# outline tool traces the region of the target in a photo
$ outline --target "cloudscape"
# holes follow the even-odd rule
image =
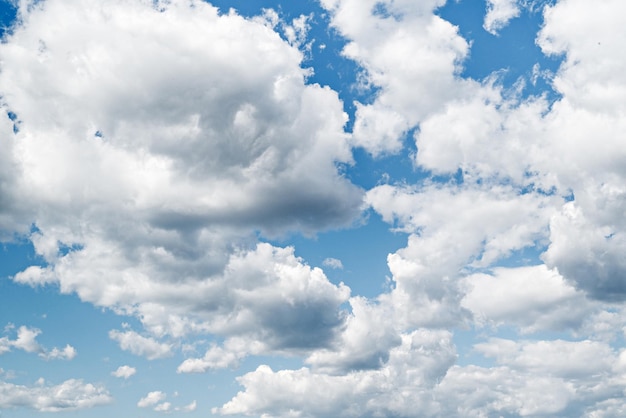
[[[0,416],[23,417],[183,416],[194,417],[626,417],[626,56],[626,3],[621,0],[215,0],[1,0],[0,13]]]

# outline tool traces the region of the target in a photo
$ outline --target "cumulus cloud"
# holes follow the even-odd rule
[[[244,389],[214,413],[278,416],[525,416],[558,415],[618,416],[623,409],[625,354],[610,346],[626,326],[625,219],[625,125],[624,2],[562,0],[546,8],[537,43],[545,53],[564,58],[559,70],[548,79],[557,96],[526,97],[503,87],[495,75],[479,81],[459,77],[471,47],[452,24],[433,14],[444,0],[321,0],[333,26],[347,41],[342,54],[362,67],[361,79],[376,91],[371,101],[357,104],[352,134],[344,132],[347,119],[336,91],[306,82],[307,71],[301,67],[310,21],[304,14],[283,27],[284,40],[275,32],[278,15],[268,10],[262,18],[245,19],[234,12],[222,14],[203,1],[119,1],[105,7],[95,0],[48,0],[20,9],[21,21],[0,48],[3,119],[0,123],[0,237],[27,231],[37,254],[46,261],[16,274],[13,281],[33,286],[57,285],[62,292],[141,320],[144,331],[113,330],[108,334],[123,350],[152,359],[172,356],[182,338],[203,334],[216,337],[205,353],[182,361],[176,371],[189,374],[236,367],[249,355],[299,355],[307,366],[298,370],[274,370],[264,365],[238,379]],[[371,299],[351,295],[347,285],[331,283],[322,270],[295,256],[295,250],[257,242],[294,231],[307,234],[352,223],[364,207],[362,200],[396,231],[407,235],[406,246],[388,254],[389,290]],[[352,162],[351,147],[361,147],[374,156],[401,151],[406,134],[412,131],[417,151],[410,155],[420,173],[419,184],[383,183],[364,193],[336,168]],[[50,410],[84,407],[110,401],[106,390],[71,380],[61,385],[30,388],[2,383],[0,405]],[[35,339],[41,331],[21,326],[14,337],[0,337],[0,354],[15,348],[49,358],[74,358],[75,348],[44,350]],[[484,366],[458,364],[450,327],[475,326],[486,335],[472,347]],[[545,3],[489,0],[483,27],[494,34],[525,8]],[[163,412],[196,410],[196,402],[177,408],[158,390],[138,400],[137,406]],[[510,259],[530,249],[543,255],[524,267],[510,266]],[[539,339],[538,332],[569,330],[575,339]],[[111,374],[128,379],[136,370],[124,365]],[[52,390],[65,390],[69,400],[51,400]],[[340,269],[340,260],[326,259],[323,266]],[[503,329],[514,334],[506,339],[489,335]]]
[[[352,138],[353,144],[364,148],[373,155],[397,152],[402,148],[403,135],[418,124],[425,116],[442,106],[460,90],[464,90],[469,83],[459,82],[455,77],[460,68],[459,64],[468,53],[468,44],[457,32],[457,28],[433,13],[436,7],[441,6],[444,2],[437,0],[424,1],[417,3],[408,1],[374,0],[359,1],[349,0],[322,0],[322,4],[331,14],[331,23],[349,41],[343,50],[343,55],[357,62],[363,69],[367,83],[378,88],[375,100],[370,104],[356,103],[357,109]]]
[[[263,346],[257,343],[255,347],[250,345],[250,341],[239,338],[229,338],[221,347],[214,344],[206,352],[202,358],[188,358],[176,368],[178,373],[201,373],[212,369],[231,368],[235,368],[239,366],[241,360],[249,354],[259,353],[263,351]]]
[[[412,414],[417,408],[425,416],[432,406],[431,398],[425,391],[433,387],[455,361],[456,356],[449,332],[443,331],[419,330],[403,336],[399,346],[391,350],[389,360],[386,365],[377,370],[366,370],[334,375],[314,372],[308,369],[273,371],[269,366],[262,366],[238,379],[245,389],[222,407],[214,409],[213,413],[258,415],[266,413],[276,416],[285,416],[292,414],[320,417],[353,416],[403,416]]]
[[[550,216],[554,210],[551,196],[530,194],[520,195],[518,189],[508,186],[438,185],[434,184],[419,188],[403,185],[380,185],[368,192],[367,201],[386,221],[409,234],[408,246],[388,256],[388,265],[391,272],[394,287],[391,293],[380,296],[395,307],[398,322],[406,326],[441,326],[466,322],[469,312],[460,304],[464,291],[460,285],[464,269],[486,267],[546,237]]]
[[[82,380],[70,379],[58,385],[47,385],[43,384],[29,387],[0,381],[0,408],[27,408],[42,412],[58,412],[82,409],[110,403],[114,400],[105,388],[88,383],[84,383]]]
[[[152,391],[138,401],[137,406],[143,408],[152,406],[157,404],[166,398],[166,394],[160,391]]]
[[[126,365],[125,365],[118,367],[115,371],[111,372],[111,375],[115,376],[115,377],[127,379],[136,374],[136,368]]]
[[[523,333],[528,333],[543,330],[579,329],[586,318],[594,308],[586,299],[583,293],[578,292],[555,271],[547,269],[545,265],[514,268],[495,268],[491,274],[482,273],[471,275],[463,279],[467,288],[461,304],[472,312],[477,323],[484,325],[518,325]]]
[[[152,338],[143,336],[133,331],[120,332],[116,330],[112,330],[108,333],[110,338],[118,342],[122,350],[129,351],[135,355],[144,356],[150,360],[168,357],[172,355],[172,346],[166,343],[160,343]]]
[[[496,35],[498,31],[505,27],[511,19],[512,19],[520,15],[520,8],[518,4],[518,0],[487,0],[487,12],[484,19],[483,28],[492,34]]]
[[[48,352],[39,355],[48,360],[60,359],[67,360],[72,360],[78,354],[75,348],[68,344],[62,349],[54,348]]]
[[[20,11],[22,19],[0,50],[3,66],[0,84],[7,109],[21,120],[11,157],[24,169],[15,180],[18,202],[30,202],[35,229],[30,236],[37,253],[47,261],[46,267],[31,266],[13,277],[16,282],[36,286],[56,283],[63,293],[75,292],[82,300],[145,319],[146,326],[157,335],[212,331],[237,333],[244,316],[230,316],[228,308],[242,306],[236,299],[241,297],[266,314],[256,316],[268,330],[259,329],[258,338],[267,330],[267,346],[324,344],[340,322],[333,308],[344,299],[348,288],[326,285],[317,270],[287,291],[284,297],[256,297],[250,288],[233,290],[223,301],[215,297],[217,288],[231,288],[227,280],[238,282],[230,265],[248,250],[254,255],[256,230],[269,237],[295,230],[307,233],[349,224],[359,215],[363,193],[337,171],[337,163],[351,163],[352,156],[344,125],[347,119],[336,91],[306,82],[307,71],[301,68],[302,53],[261,22],[245,19],[235,13],[221,14],[205,1],[176,2],[120,1],[103,10],[101,3],[51,1]],[[319,312],[324,320],[314,333],[279,337],[299,330]],[[304,36],[306,19],[294,20],[295,36]],[[281,264],[281,251],[270,252]],[[318,289],[307,292],[307,282]],[[269,319],[285,318],[286,324]]]
[[[30,328],[26,326],[20,326],[16,332],[16,337],[13,341],[8,337],[4,337],[0,338],[0,354],[8,352],[13,348],[19,349],[29,353],[37,353],[42,358],[46,360],[72,360],[77,354],[76,348],[68,344],[62,349],[55,347],[50,350],[43,347],[37,342],[37,337],[43,332],[36,328]],[[15,329],[14,325],[10,324],[5,328],[5,332]]]

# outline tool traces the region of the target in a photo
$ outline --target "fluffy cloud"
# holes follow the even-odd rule
[[[166,394],[160,391],[152,391],[154,392],[149,392],[146,396],[142,398],[138,401],[137,406],[143,408],[152,406],[157,404],[166,398]]]
[[[511,19],[520,15],[520,9],[517,0],[487,0],[487,13],[485,16],[483,26],[485,30],[495,35],[501,29],[506,26]]]
[[[517,324],[525,334],[541,330],[551,330],[578,329],[593,308],[581,292],[578,292],[556,272],[547,269],[545,265],[515,268],[495,268],[492,274],[474,274],[463,279],[466,289],[466,294],[461,301],[462,305],[471,311],[478,324],[501,325]]]
[[[332,258],[327,258],[323,260],[323,265],[327,267],[329,267],[333,269],[343,269],[343,264],[340,259]]]
[[[550,341],[516,341],[494,338],[485,343],[478,344],[474,347],[478,352],[488,357],[494,357],[498,363],[522,370],[564,378],[582,378],[594,375],[610,372],[617,359],[613,351],[607,344],[587,340],[578,342],[558,340]]]
[[[111,371],[111,375],[115,376],[115,377],[127,379],[136,374],[136,368],[126,365],[118,367],[119,368],[112,372]]]
[[[460,303],[464,292],[459,281],[464,275],[462,270],[487,267],[521,249],[534,246],[535,242],[546,237],[550,216],[554,211],[552,197],[538,194],[520,194],[518,189],[509,186],[433,185],[417,188],[406,186],[381,185],[368,192],[367,201],[385,220],[399,229],[410,233],[407,246],[388,256],[388,263],[392,276],[394,287],[393,291],[382,297],[395,307],[398,323],[405,327],[416,326],[438,326],[461,323],[467,319],[468,313]]]
[[[31,353],[36,353],[42,358],[48,360],[72,360],[77,354],[76,349],[68,344],[62,349],[55,347],[51,350],[47,350],[36,341],[37,336],[41,334],[41,330],[34,328],[30,328],[26,326],[20,326],[17,330],[16,337],[13,341],[8,337],[4,337],[0,338],[0,354],[6,353],[13,348],[19,349]],[[5,331],[15,328],[11,323],[5,329]]]
[[[119,343],[121,349],[128,351],[136,355],[144,356],[150,360],[167,357],[172,355],[172,346],[168,344],[159,342],[152,338],[143,336],[133,331],[122,332],[115,330],[111,330],[109,333],[109,337]]]
[[[374,102],[369,104],[356,103],[357,108],[352,140],[355,145],[361,146],[374,155],[399,151],[402,146],[402,137],[410,129],[414,127],[428,114],[434,111],[455,95],[457,90],[464,90],[469,83],[460,82],[454,77],[459,69],[459,63],[468,53],[468,44],[457,32],[456,28],[448,22],[433,14],[434,9],[445,2],[438,0],[423,1],[418,3],[409,1],[386,1],[322,0],[322,5],[331,12],[331,24],[349,40],[342,53],[355,61],[363,68],[367,82],[378,89]]]
[[[77,354],[76,349],[68,344],[62,349],[54,348],[50,351],[42,354],[42,357],[49,360],[54,359],[72,360]]]
[[[12,154],[1,154],[23,167],[20,175],[11,180],[19,193],[16,202],[30,202],[33,230],[30,236],[37,252],[47,263],[45,267],[31,266],[15,276],[15,282],[33,285],[57,284],[63,293],[75,292],[82,300],[139,317],[154,336],[209,332],[259,339],[270,349],[326,345],[342,322],[338,307],[348,298],[348,287],[331,285],[320,270],[308,268],[293,257],[293,251],[256,245],[256,231],[268,237],[294,230],[307,233],[348,224],[359,215],[363,192],[338,173],[336,163],[351,163],[352,156],[344,126],[347,119],[337,94],[328,88],[306,83],[307,71],[301,68],[302,53],[258,19],[247,20],[234,13],[224,14],[203,1],[120,1],[103,9],[101,3],[49,0],[20,11],[22,19],[0,50],[3,67],[0,84],[7,110],[15,114],[20,124]],[[115,332],[111,335],[129,349],[154,357],[168,352],[132,334]],[[306,29],[306,18],[294,21],[294,37],[302,37]]]
[[[449,332],[442,331],[419,330],[402,336],[401,344],[392,350],[387,364],[377,370],[367,370],[338,375],[332,375],[313,372],[309,369],[274,371],[267,366],[261,366],[256,370],[241,377],[238,381],[246,388],[222,407],[215,409],[213,413],[258,415],[268,413],[273,416],[287,416],[292,415],[323,417],[352,416],[407,416],[419,409],[423,415],[433,412],[431,398],[425,391],[432,388],[454,362],[456,357]]]
[[[74,379],[70,379],[58,385],[40,385],[29,387],[0,381],[0,408],[27,408],[42,412],[56,412],[88,408],[109,403],[113,400],[105,388]]]

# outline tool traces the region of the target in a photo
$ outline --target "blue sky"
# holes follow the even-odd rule
[[[70,0],[6,1],[0,2],[3,36],[0,52],[0,218],[0,417],[207,416],[258,417],[409,417],[562,416],[617,417],[626,415],[626,257],[626,170],[626,118],[625,4],[617,0],[393,0],[227,1]]]

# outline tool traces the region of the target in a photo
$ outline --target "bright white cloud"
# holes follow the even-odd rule
[[[445,331],[419,330],[403,336],[399,346],[391,350],[389,360],[384,366],[377,370],[356,371],[338,375],[316,373],[308,369],[275,371],[267,366],[262,366],[238,379],[245,389],[222,407],[214,409],[213,413],[259,415],[267,413],[275,416],[300,415],[320,417],[353,416],[376,416],[411,415],[418,409],[422,415],[432,414],[432,402],[426,390],[431,389],[455,361],[456,355],[451,340],[451,334]]]
[[[367,83],[379,88],[375,101],[370,104],[357,103],[357,108],[352,140],[354,145],[363,147],[369,152],[375,155],[399,151],[402,146],[402,136],[410,129],[414,127],[427,115],[440,107],[471,83],[459,82],[455,77],[460,63],[468,52],[468,44],[457,32],[455,26],[433,14],[434,9],[445,2],[435,0],[416,2],[387,0],[383,1],[325,0],[321,4],[331,12],[331,22],[349,41],[342,52],[345,56],[357,62],[364,70]]]
[[[110,338],[118,342],[122,350],[129,351],[135,355],[144,356],[148,359],[151,360],[168,357],[172,355],[172,345],[165,343],[161,343],[152,338],[143,336],[133,331],[120,332],[116,330],[112,330],[108,333]]]
[[[460,304],[464,292],[459,283],[463,269],[487,267],[517,251],[533,245],[538,240],[545,238],[550,217],[554,210],[552,197],[532,194],[520,195],[515,188],[491,185],[489,187],[434,185],[417,188],[406,186],[381,185],[368,192],[367,201],[385,220],[399,229],[410,233],[407,246],[388,256],[388,263],[392,276],[394,288],[389,294],[382,296],[394,309],[398,323],[404,326],[439,326],[464,322],[470,313]]]
[[[24,169],[13,182],[21,193],[16,202],[29,202],[36,212],[31,215],[38,229],[30,235],[37,253],[46,259],[47,267],[30,267],[15,276],[15,282],[32,285],[59,284],[62,293],[76,292],[82,300],[145,319],[146,326],[157,335],[212,331],[237,332],[238,324],[227,324],[229,318],[241,322],[251,312],[230,316],[229,308],[243,305],[237,298],[254,299],[252,289],[235,289],[227,298],[217,298],[215,291],[230,287],[225,281],[239,282],[228,264],[255,247],[255,230],[271,236],[293,230],[310,232],[348,224],[359,215],[363,192],[338,173],[336,163],[351,163],[352,157],[344,127],[347,119],[336,91],[304,82],[308,73],[300,66],[303,55],[264,24],[232,14],[222,14],[204,1],[141,2],[121,1],[102,9],[101,3],[48,0],[45,5],[22,10],[22,23],[0,50],[3,65],[0,86],[9,109],[22,121],[16,139],[15,163]],[[286,298],[272,296],[269,285],[251,305],[273,315],[302,321],[319,313],[329,321],[327,329],[312,334],[308,343],[303,332],[283,340],[288,345],[324,344],[340,322],[335,308],[348,290],[330,286],[316,269],[309,276],[298,274],[301,284],[290,283],[285,273],[275,272],[285,286]],[[293,21],[295,37],[305,36],[306,18]],[[281,335],[303,329],[295,323],[281,325]],[[276,337],[271,321],[260,325],[269,327],[268,336]],[[77,74],[68,83],[66,74]],[[292,308],[289,297],[299,301]],[[267,346],[283,344],[274,339]],[[267,306],[272,300],[281,306]]]
[[[115,377],[127,379],[136,374],[136,368],[126,365],[125,365],[118,367],[115,371],[111,372],[111,375],[115,376]]]
[[[23,350],[27,352],[32,353],[42,352],[44,350],[42,348],[36,340],[36,338],[41,332],[39,329],[29,328],[25,326],[21,326],[17,331],[17,336],[16,340],[10,342],[11,346]]]
[[[157,404],[166,398],[166,394],[160,391],[152,391],[138,401],[137,406],[143,408],[152,406]]]
[[[46,360],[72,360],[77,354],[76,348],[68,344],[62,349],[55,347],[51,350],[47,350],[37,342],[37,337],[43,332],[36,328],[30,328],[26,326],[21,326],[16,330],[17,336],[13,341],[8,337],[4,337],[0,338],[0,354],[8,352],[13,348],[19,349],[31,353],[37,353],[42,358]],[[5,332],[11,331],[15,328],[12,323],[5,327]]]
[[[230,338],[222,346],[212,345],[206,352],[202,358],[188,358],[176,368],[178,373],[201,373],[213,369],[230,368],[234,368],[238,367],[241,360],[249,354],[253,354],[262,352],[263,348],[262,344],[250,344],[249,340],[238,338]]]
[[[488,357],[494,357],[499,364],[539,374],[544,374],[564,378],[581,378],[610,372],[616,360],[615,354],[608,344],[588,340],[576,342],[559,340],[549,341],[516,341],[493,338],[485,343],[476,344],[475,350]]]
[[[541,416],[552,415],[621,416],[624,410],[626,355],[610,346],[625,329],[626,226],[625,69],[624,1],[561,0],[547,8],[537,43],[546,54],[563,54],[564,63],[554,75],[546,75],[559,97],[523,97],[523,89],[505,90],[496,75],[478,82],[458,76],[471,47],[454,26],[433,13],[443,0],[321,0],[334,28],[348,40],[342,54],[361,66],[363,84],[378,91],[369,103],[357,103],[352,135],[343,131],[347,119],[337,94],[328,88],[306,84],[307,71],[301,68],[311,17],[303,15],[287,24],[273,11],[249,21],[233,13],[222,14],[203,1],[118,1],[105,7],[95,0],[49,0],[21,10],[22,22],[0,47],[2,107],[17,117],[0,121],[0,238],[36,225],[29,237],[46,267],[31,266],[15,276],[15,282],[34,286],[52,284],[89,302],[141,320],[145,331],[111,330],[109,335],[123,350],[152,359],[173,355],[180,338],[212,333],[224,342],[180,363],[177,372],[190,373],[236,367],[248,355],[280,354],[301,356],[307,368],[275,371],[264,365],[238,379],[244,389],[215,413],[269,416]],[[349,224],[360,214],[363,193],[338,172],[337,165],[352,163],[351,146],[362,147],[374,156],[401,151],[403,137],[413,129],[417,152],[411,157],[427,181],[380,184],[364,194],[366,203],[397,231],[408,235],[406,246],[388,255],[389,290],[370,300],[351,295],[348,286],[331,283],[323,272],[295,256],[295,249],[257,243],[257,236],[274,237],[289,231],[309,233]],[[56,410],[86,407],[110,401],[107,391],[78,381],[47,387],[43,380],[35,389],[0,382],[0,406]],[[486,334],[507,327],[525,335],[523,340],[484,337],[473,349],[494,366],[457,365],[452,333],[440,328],[474,325]],[[19,327],[14,338],[0,337],[0,354],[16,348],[48,358],[74,358],[75,348],[44,350],[36,340],[38,329]],[[531,10],[545,1],[488,0],[484,28],[495,34],[524,8]],[[196,410],[196,402],[176,408],[157,390],[140,399],[137,406],[163,412]],[[530,267],[501,267],[529,247],[545,253]],[[570,331],[576,340],[534,340],[538,331]],[[128,379],[136,370],[124,365],[111,374]],[[341,268],[339,259],[325,259],[323,266]],[[64,391],[60,401],[49,396],[55,389]]]
[[[0,381],[0,408],[27,408],[42,412],[57,412],[82,409],[110,403],[114,400],[105,388],[88,383],[84,383],[82,380],[70,379],[58,385],[47,385],[43,384],[30,387]]]
[[[520,15],[520,8],[518,4],[518,0],[487,0],[487,12],[484,19],[483,28],[492,34],[496,35],[498,31],[505,27],[510,20]]]
[[[551,330],[578,329],[592,310],[592,306],[586,299],[582,293],[578,292],[561,277],[557,272],[549,270],[543,264],[538,266],[514,268],[495,268],[492,274],[475,274],[462,279],[467,287],[466,293],[461,304],[472,312],[478,324],[491,325],[516,324],[526,333],[542,330]]]

